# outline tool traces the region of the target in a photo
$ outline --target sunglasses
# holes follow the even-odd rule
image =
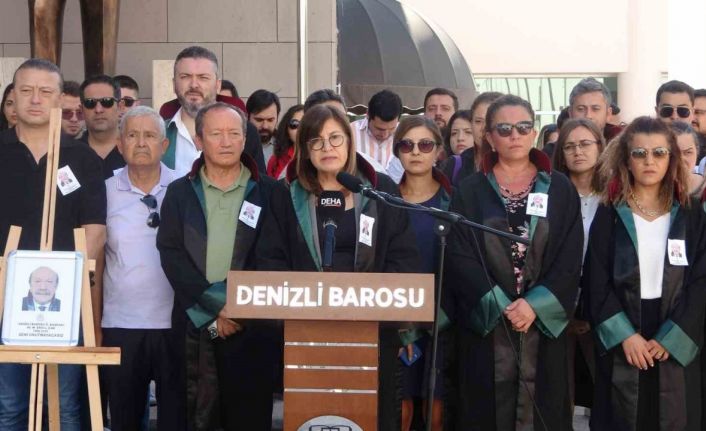
[[[99,102],[102,107],[107,109],[113,107],[118,100],[112,97],[105,97],[100,99],[88,98],[83,100],[82,103],[83,106],[88,109],[94,109]]]
[[[75,114],[75,116],[78,121],[82,121],[84,119],[83,112],[81,109],[72,110],[70,109],[62,109],[62,119],[65,120],[72,120],[74,116]]]
[[[668,105],[664,105],[660,107],[659,113],[660,117],[665,118],[670,118],[673,114],[675,109],[676,109],[677,115],[681,118],[687,118],[690,116],[691,112],[690,108],[682,106],[676,107]]]
[[[631,158],[638,160],[642,160],[646,159],[649,151],[644,148],[639,147],[637,148],[633,148],[630,152]],[[656,147],[651,150],[651,155],[656,159],[662,159],[668,156],[671,152],[668,148],[662,147]]]
[[[151,228],[157,228],[160,223],[160,217],[158,212],[156,212],[157,204],[157,198],[150,194],[147,194],[140,199],[142,203],[143,203],[150,209],[150,213],[147,219],[147,225]]]
[[[409,139],[402,139],[396,143],[397,149],[400,153],[411,153],[416,145],[420,152],[425,153],[429,153],[433,151],[436,145],[437,145],[435,141],[427,139],[421,139],[416,143]]]
[[[129,97],[124,97],[119,100],[120,104],[121,103],[126,107],[130,108],[131,107],[135,104],[136,100],[136,99]]]
[[[513,127],[521,135],[527,135],[531,133],[534,127],[533,121],[522,121],[515,124],[505,123],[498,123],[493,127],[499,136],[503,137],[507,137],[511,136]]]
[[[300,120],[295,119],[291,119],[288,124],[288,128],[292,130],[296,130],[298,129],[300,124]]]

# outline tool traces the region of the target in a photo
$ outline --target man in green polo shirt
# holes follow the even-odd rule
[[[196,142],[204,150],[188,175],[174,182],[169,186],[161,208],[162,219],[157,237],[162,266],[175,292],[172,328],[183,353],[180,379],[185,393],[187,428],[197,430],[223,429],[228,430],[269,430],[271,425],[272,396],[281,364],[281,328],[271,322],[254,321],[236,322],[226,317],[222,310],[226,301],[225,279],[230,270],[254,269],[254,246],[260,235],[260,229],[274,180],[259,175],[256,163],[243,151],[246,123],[245,115],[232,105],[216,103],[200,109],[195,120]]]

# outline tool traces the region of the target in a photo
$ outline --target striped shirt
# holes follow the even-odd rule
[[[383,167],[387,167],[390,159],[393,155],[393,133],[384,141],[380,142],[373,136],[368,127],[368,117],[352,122],[351,126],[356,146],[357,151],[368,156],[377,162]]]

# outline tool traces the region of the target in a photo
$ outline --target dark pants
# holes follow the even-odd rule
[[[178,368],[175,351],[174,334],[169,330],[103,328],[103,345],[121,348],[121,365],[104,368],[108,381],[109,393],[109,405],[111,416],[111,431],[128,431],[139,430],[144,416],[148,393],[148,387],[151,380],[155,380],[158,412],[157,425],[158,430],[183,430],[185,426],[184,408],[179,390]]]

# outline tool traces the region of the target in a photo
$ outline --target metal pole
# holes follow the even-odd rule
[[[298,37],[298,83],[297,87],[299,103],[303,104],[308,94],[307,87],[307,6],[308,0],[298,0],[298,17],[297,21]]]

